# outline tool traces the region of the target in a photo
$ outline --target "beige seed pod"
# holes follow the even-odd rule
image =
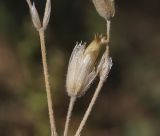
[[[95,78],[97,74],[95,70],[95,66],[96,62],[101,46],[101,38],[97,36],[95,38],[86,49],[84,44],[81,43],[76,45],[73,51],[70,59],[68,68],[66,85],[67,91],[69,96],[74,97],[80,96],[85,93],[88,88]]]
[[[115,13],[115,9],[114,0],[92,0],[96,9],[100,16],[104,18],[106,21],[112,19],[110,18],[114,17]]]

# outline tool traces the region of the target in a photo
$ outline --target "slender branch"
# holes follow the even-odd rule
[[[107,21],[106,27],[107,31],[106,29],[107,39],[107,43],[111,42],[110,41],[110,33],[111,21],[107,20],[106,23]]]
[[[51,132],[51,136],[57,136],[56,128],[55,123],[54,114],[52,106],[51,90],[50,87],[49,78],[48,69],[46,55],[45,39],[44,34],[44,30],[42,29],[40,29],[39,32],[41,47],[42,59],[44,74],[45,82],[46,90],[47,98],[48,106],[49,116],[50,122]]]
[[[66,120],[64,132],[64,136],[67,136],[69,127],[70,120],[72,113],[72,112],[76,98],[77,97],[70,97],[70,101],[67,115]]]
[[[103,85],[103,80],[100,80],[97,87],[95,92],[88,107],[82,120],[77,130],[75,135],[73,136],[80,136],[80,134],[84,126],[85,125],[88,118],[90,114],[93,107],[93,105],[94,105],[96,100]]]

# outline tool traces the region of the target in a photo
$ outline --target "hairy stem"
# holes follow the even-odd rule
[[[95,92],[87,109],[79,126],[77,130],[75,135],[73,136],[80,136],[80,134],[84,126],[85,125],[88,118],[90,114],[94,104],[96,100],[103,85],[103,80],[100,80],[97,87]]]
[[[64,136],[67,136],[69,127],[70,120],[72,113],[72,112],[76,98],[77,97],[70,97],[70,101],[67,115],[66,120],[64,132]]]
[[[44,34],[44,30],[42,29],[43,30],[39,30],[40,41],[41,45],[41,50],[42,58],[43,68],[45,83],[47,98],[48,106],[49,116],[50,122],[51,132],[51,136],[57,136],[56,128],[55,123],[54,114],[52,104],[51,92],[49,80],[48,68],[47,63],[46,54],[45,39]]]
[[[108,19],[106,22],[107,22],[106,27],[107,31],[106,29],[107,39],[107,43],[111,42],[110,41],[110,31],[111,23]]]

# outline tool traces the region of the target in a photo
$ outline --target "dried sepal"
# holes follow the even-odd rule
[[[97,68],[97,74],[99,74],[100,80],[101,80],[105,81],[108,76],[108,74],[112,66],[113,65],[112,60],[109,56],[109,47],[107,46],[105,51]]]
[[[39,15],[34,3],[34,1],[32,5],[30,0],[26,0],[29,7],[32,20],[34,27],[38,30],[42,27]]]
[[[32,20],[34,25],[37,30],[41,28],[41,24],[40,20],[39,15],[36,8],[34,2],[31,9],[31,14]]]
[[[30,0],[26,0],[28,4],[29,7],[32,20],[33,23],[35,28],[39,31],[40,30],[45,30],[49,22],[51,11],[51,0],[47,0],[46,4],[45,9],[43,20],[43,26],[40,20],[40,18],[37,10],[34,3],[32,5]]]
[[[77,70],[79,65],[80,65],[81,60],[82,60],[85,47],[85,44],[81,44],[81,43],[79,44],[77,43],[71,55],[69,62],[67,74],[66,85],[67,91],[69,96],[76,96],[77,93],[76,92],[77,88],[76,90],[76,85],[75,83],[77,79],[77,73],[76,69]]]
[[[92,0],[96,9],[100,16],[104,18],[106,21],[112,19],[110,18],[114,17],[115,13],[115,9],[114,0]]]
[[[45,30],[49,22],[51,11],[51,0],[47,0],[46,4],[45,9],[43,20],[43,27]]]
[[[95,72],[95,68],[88,76],[88,77],[85,82],[84,85],[84,89],[82,90],[82,94],[81,95],[85,94],[85,93],[89,88],[90,86],[93,82],[97,75],[96,70]]]

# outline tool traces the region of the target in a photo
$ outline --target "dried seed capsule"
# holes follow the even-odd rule
[[[69,96],[73,97],[80,96],[85,93],[91,83],[92,83],[96,76],[95,65],[99,52],[101,45],[101,41],[100,37],[95,37],[95,38],[87,48],[85,48],[85,44],[83,44],[81,43],[76,45],[73,51],[70,59],[68,68],[66,85],[67,91]]]
[[[112,19],[110,18],[114,17],[115,11],[114,0],[92,0],[97,11],[101,17],[105,18],[106,21]]]

